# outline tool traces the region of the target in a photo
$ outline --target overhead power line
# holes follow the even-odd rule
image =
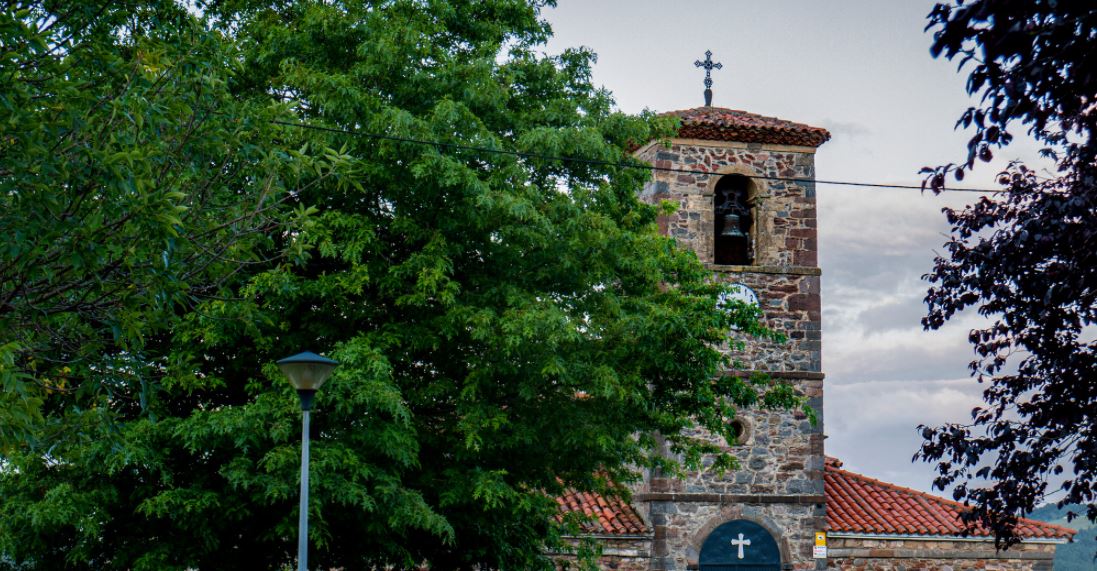
[[[378,140],[383,140],[458,150],[472,151],[527,158],[604,166],[608,166],[685,174],[704,175],[708,176],[722,174],[709,171],[638,164],[577,157],[556,156],[539,153],[508,150],[419,139],[310,124],[309,123],[272,120],[273,124],[312,130],[344,134]],[[924,190],[921,185],[913,185],[844,181],[760,175],[746,175],[752,178],[799,183],[809,183],[887,189]],[[960,188],[950,187],[942,190],[958,192],[1001,193],[1000,189]]]

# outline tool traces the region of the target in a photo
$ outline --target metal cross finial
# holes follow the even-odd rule
[[[712,96],[711,88],[713,83],[711,77],[711,69],[722,69],[722,63],[713,62],[711,58],[712,53],[709,49],[705,53],[706,59],[703,61],[695,61],[695,67],[699,67],[705,69],[706,73],[704,81],[705,88],[705,106],[711,106]]]

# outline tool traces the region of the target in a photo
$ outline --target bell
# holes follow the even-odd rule
[[[742,231],[740,227],[740,216],[733,213],[724,214],[723,226],[719,237],[736,238],[745,238],[746,236]]]

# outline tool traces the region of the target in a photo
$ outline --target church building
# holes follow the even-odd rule
[[[634,491],[631,504],[579,492],[557,499],[563,511],[582,511],[591,517],[587,532],[602,545],[601,568],[625,571],[771,571],[839,569],[940,570],[988,569],[1050,571],[1056,545],[1070,540],[1074,530],[1024,519],[1018,531],[1025,541],[1009,550],[995,551],[993,538],[984,533],[965,536],[958,515],[964,506],[935,496],[893,485],[844,470],[840,461],[826,458],[824,447],[821,303],[814,159],[816,150],[831,137],[826,129],[741,111],[711,106],[711,70],[720,66],[707,59],[696,64],[706,70],[706,106],[667,113],[680,118],[680,131],[669,143],[653,141],[634,152],[657,169],[640,198],[651,203],[667,200],[679,205],[677,211],[660,222],[661,230],[695,252],[717,279],[728,283],[735,298],[760,306],[765,325],[788,336],[784,343],[752,339],[735,356],[742,369],[725,373],[739,376],[761,370],[798,388],[819,416],[814,425],[799,411],[742,410],[734,421],[740,437],[730,449],[741,469],[720,476],[703,470],[680,480],[651,472]]]

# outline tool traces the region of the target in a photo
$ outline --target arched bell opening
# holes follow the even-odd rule
[[[752,265],[754,260],[754,220],[751,201],[751,179],[745,176],[737,174],[728,174],[718,179],[714,191],[714,263],[724,265]]]
[[[698,560],[699,571],[781,571],[781,551],[776,540],[766,528],[750,520],[738,519],[726,522],[715,528],[706,538],[701,548]]]

